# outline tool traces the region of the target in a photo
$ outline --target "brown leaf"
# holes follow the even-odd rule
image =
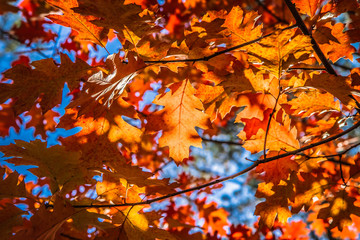
[[[16,65],[3,73],[6,78],[14,80],[12,84],[0,83],[0,102],[4,102],[13,97],[15,101],[13,106],[16,116],[23,112],[30,110],[38,98],[41,99],[40,105],[43,113],[45,113],[58,104],[60,104],[62,95],[62,89],[65,83],[68,83],[70,90],[74,89],[75,86],[78,86],[82,77],[86,76],[87,71],[91,69],[89,65],[80,59],[77,59],[74,64],[66,54],[61,54],[61,65],[58,67],[51,58],[32,62],[31,65],[35,67],[34,69],[20,64]],[[28,91],[30,87],[32,91]]]
[[[326,207],[321,208],[318,214],[318,218],[325,219],[332,218],[332,222],[330,224],[330,229],[338,227],[340,231],[346,226],[350,225],[352,222],[350,215],[352,214],[360,216],[360,207],[354,205],[356,198],[349,196],[347,192],[343,190],[341,190],[328,200],[329,203],[323,205],[326,205]]]
[[[58,196],[55,201],[53,211],[48,210],[44,204],[40,207],[30,219],[31,225],[26,227],[27,228],[16,233],[13,239],[20,240],[27,239],[50,240],[56,240],[56,234],[62,226],[72,215],[76,214],[76,209],[72,208],[70,204],[65,202]]]

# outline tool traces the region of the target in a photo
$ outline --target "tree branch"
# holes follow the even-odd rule
[[[277,31],[265,35],[245,43],[229,48],[223,50],[207,56],[200,58],[186,59],[166,60],[155,60],[143,61],[146,63],[150,63],[154,64],[159,63],[171,63],[186,62],[190,62],[207,61],[215,57],[228,52],[247,46],[257,42],[261,40],[270,36],[274,35]],[[280,32],[297,27],[297,24],[295,24],[279,30]],[[124,63],[127,63],[125,60]]]
[[[229,176],[222,178],[197,186],[187,189],[180,191],[175,192],[161,197],[155,198],[140,202],[119,204],[90,204],[76,205],[72,205],[72,207],[77,208],[98,208],[131,206],[140,205],[146,205],[172,197],[197,190],[217,184],[228,180],[233,179],[250,171],[255,168],[260,164],[280,159],[289,156],[294,155],[301,152],[320,145],[327,143],[331,141],[339,138],[354,130],[360,126],[360,121],[351,127],[344,131],[331,137],[329,137],[323,140],[309,145],[298,149],[293,151],[282,154],[264,159],[255,161],[252,165],[239,172]],[[53,205],[48,204],[49,207],[52,207]]]
[[[15,41],[21,44],[23,44],[18,38],[10,33],[5,31],[2,29],[0,29],[0,31],[1,35],[5,35],[10,39]],[[45,54],[38,48],[35,49],[32,50],[34,50],[40,55],[45,58],[50,58]]]
[[[284,0],[296,21],[297,25],[301,30],[303,34],[309,36],[311,40],[312,46],[314,50],[326,69],[328,73],[335,75],[337,75],[335,71],[327,59],[317,43],[313,37],[311,33],[307,28],[301,17],[296,9],[295,4],[292,3],[291,0]]]
[[[327,71],[327,69],[326,68],[318,67],[291,67],[287,69],[287,71],[296,70],[304,70],[319,71]]]
[[[225,141],[223,141],[211,139],[202,138],[202,141],[209,142],[217,143],[220,144],[235,145],[241,146],[245,143],[241,142]]]

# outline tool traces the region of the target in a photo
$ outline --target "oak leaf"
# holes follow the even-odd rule
[[[272,72],[278,79],[281,77],[283,71],[287,69],[291,65],[300,61],[307,59],[312,52],[311,41],[310,37],[303,35],[299,35],[295,36],[295,29],[290,29],[274,34],[269,37],[262,39],[258,44],[254,45],[250,45],[248,48],[249,60],[252,61],[262,63],[261,69]]]
[[[34,134],[35,136],[40,135],[44,139],[48,138],[47,137],[46,132],[49,131],[54,131],[57,124],[55,120],[55,118],[60,116],[60,114],[59,113],[54,111],[55,110],[50,110],[43,114],[41,110],[41,108],[36,105],[32,105],[34,106],[26,113],[25,112],[25,116],[30,116],[31,120],[26,123],[26,128],[28,128],[33,127],[35,130]]]
[[[257,204],[254,214],[260,216],[259,223],[260,227],[264,225],[271,229],[274,224],[275,219],[277,216],[278,221],[282,223],[286,223],[287,219],[292,215],[289,209],[289,202],[294,199],[294,186],[289,182],[281,181],[277,186],[272,183],[259,183],[257,191],[255,196],[259,198],[266,198],[266,201],[261,203]]]
[[[241,119],[247,118],[246,119],[256,118],[263,122],[265,116],[264,112],[268,109],[272,109],[275,105],[275,101],[274,97],[269,94],[265,94],[257,93],[255,94],[252,93],[248,94],[243,94],[239,96],[239,98],[237,106],[243,106],[245,107],[242,111],[237,114],[235,121],[237,122],[241,122]]]
[[[291,106],[291,110],[295,110],[293,114],[302,116],[303,117],[308,117],[315,113],[321,112],[324,111],[340,111],[340,104],[338,101],[334,101],[334,97],[331,94],[327,93],[322,94],[317,91],[310,91],[306,92],[302,92],[297,98],[295,98],[288,102]]]
[[[121,40],[125,39],[136,46],[140,39],[150,33],[160,31],[161,28],[156,27],[154,24],[153,13],[148,9],[142,10],[141,6],[131,3],[125,4],[124,0],[120,0],[115,2],[110,0],[78,0],[79,6],[72,8],[73,11],[84,16],[92,16],[96,18],[90,22],[100,27],[111,29],[113,29],[118,32]],[[122,41],[123,45],[124,41]]]
[[[15,144],[4,146],[0,146],[0,150],[5,154],[4,157],[13,157],[5,161],[15,164],[16,166],[21,165],[33,165],[39,167],[28,170],[38,177],[46,177],[50,179],[50,188],[53,194],[62,189],[65,193],[78,185],[85,183],[83,177],[83,170],[79,163],[80,154],[77,152],[70,152],[65,150],[63,146],[54,146],[47,148],[47,143],[36,140],[29,143],[18,139]]]
[[[14,239],[18,240],[25,239],[51,240],[56,240],[56,233],[60,230],[62,226],[72,215],[76,214],[76,209],[72,208],[70,204],[65,202],[58,196],[55,201],[53,211],[48,210],[44,204],[40,207],[30,219],[30,226],[20,231],[15,234]]]
[[[24,181],[19,181],[19,173],[15,172],[10,173],[4,180],[5,169],[1,167],[0,172],[0,178],[1,176],[0,185],[0,199],[6,198],[10,198],[27,197],[28,194],[27,194]]]
[[[106,43],[107,39],[107,35],[108,29],[94,25],[91,21],[98,19],[93,16],[84,16],[74,12],[72,8],[78,7],[78,2],[75,0],[64,0],[60,1],[56,0],[46,0],[46,2],[62,10],[64,15],[58,15],[52,14],[45,16],[50,19],[55,23],[71,28],[78,32],[77,39],[82,40],[89,40],[100,45],[104,47]]]
[[[293,0],[293,3],[295,3],[296,7],[299,8],[300,12],[308,15],[311,17],[313,17],[320,6],[322,0]]]
[[[13,28],[13,32],[15,33],[16,38],[19,42],[27,44],[29,46],[34,42],[40,40],[40,39],[45,42],[49,42],[52,40],[54,40],[57,35],[50,30],[45,30],[44,26],[42,25],[50,23],[49,21],[42,19],[30,18],[26,20],[28,21],[21,21],[21,25]]]
[[[273,151],[282,151],[280,150],[288,151],[297,150],[300,146],[299,142],[297,139],[297,132],[296,127],[290,128],[290,119],[286,119],[283,124],[280,123],[272,119],[270,124],[268,133],[267,138],[267,142],[266,149]],[[264,145],[265,133],[267,132],[260,128],[255,136],[253,136],[249,139],[246,139],[245,132],[240,132],[239,137],[244,140],[246,140],[243,146],[244,148],[253,153],[257,153],[264,150]]]
[[[224,88],[221,86],[214,86],[203,84],[198,84],[197,87],[196,92],[194,95],[201,100],[203,104],[205,109],[205,113],[207,113],[210,117],[212,121],[216,119],[216,117],[217,101],[221,100],[224,94]]]
[[[12,127],[16,130],[14,131],[19,131],[20,127],[17,123],[21,123],[21,119],[20,117],[16,117],[11,103],[9,104],[0,104],[0,136],[3,137],[7,136],[9,134],[10,128],[11,127]]]
[[[152,221],[157,220],[151,213],[140,213],[139,211],[145,207],[141,206],[132,206],[134,207],[129,207],[122,211],[119,211],[113,218],[113,223],[121,224],[120,231],[115,238],[108,238],[111,239],[117,239],[121,236],[121,239],[130,240],[136,240],[140,239],[147,240],[164,239],[175,240],[176,238],[172,236],[170,232],[164,230],[156,227]]]
[[[321,25],[320,32],[315,31],[314,35],[315,39],[319,38],[325,38],[321,35],[328,33],[327,37],[328,37],[329,41],[319,45],[321,49],[325,55],[327,57],[333,62],[335,62],[341,58],[344,57],[352,60],[353,58],[352,54],[355,52],[355,48],[351,45],[353,38],[350,38],[347,31],[344,31],[346,26],[342,23],[337,23],[333,25],[330,21],[328,21]],[[356,42],[356,39],[353,40]]]
[[[78,111],[74,109],[67,109],[65,114],[60,120],[58,127],[63,127],[67,129],[76,127],[80,127],[83,129],[75,135],[78,137],[85,136],[85,137],[89,136],[89,138],[93,132],[98,139],[100,136],[105,136],[110,143],[114,143],[119,142],[127,149],[132,152],[137,152],[141,143],[142,130],[128,123],[123,119],[121,115],[117,115],[116,107],[119,107],[120,112],[118,113],[127,113],[132,114],[133,109],[131,105],[127,104],[120,107],[117,100],[116,104],[112,104],[112,111],[107,111],[100,117],[84,116],[86,115],[79,116]],[[129,107],[131,109],[126,109],[125,107]]]
[[[352,222],[350,215],[355,214],[353,215],[360,216],[360,207],[354,205],[356,198],[349,196],[347,192],[343,190],[341,190],[328,200],[327,206],[320,209],[318,214],[318,218],[325,219],[332,218],[332,222],[330,224],[330,229],[338,227],[340,231],[346,226],[350,225]]]
[[[88,79],[81,96],[72,103],[71,106],[76,106],[80,105],[84,107],[89,107],[89,102],[91,106],[99,102],[108,108],[112,105],[113,101],[117,99],[123,92],[128,83],[137,75],[139,70],[143,69],[146,65],[144,63],[141,59],[137,58],[131,53],[128,54],[128,62],[123,62],[120,57],[120,53],[116,53],[108,56],[105,63],[110,72],[104,73],[102,70],[94,74]]]
[[[281,158],[276,160],[258,165],[256,169],[256,172],[262,174],[260,173],[265,172],[263,176],[261,177],[267,182],[271,182],[275,185],[279,184],[281,180],[286,180],[289,176],[292,171],[297,171],[298,169],[298,165],[295,161],[290,158],[292,157],[284,157],[286,158]],[[268,154],[267,157],[275,156],[277,155],[277,151],[276,153],[273,152],[272,154]]]
[[[329,183],[327,179],[320,173],[315,176],[311,173],[302,172],[297,175],[292,175],[291,179],[295,186],[296,192],[295,200],[291,202],[291,213],[299,213],[303,209],[307,212],[313,204],[316,198],[321,198]]]
[[[231,10],[226,16],[224,24],[221,26],[225,27],[224,34],[227,38],[229,42],[229,47],[241,44],[250,41],[259,37],[262,35],[262,25],[256,26],[255,21],[258,16],[259,16],[256,12],[252,11],[248,11],[246,12],[242,10],[239,6],[234,6]]]
[[[314,74],[305,82],[305,86],[308,86],[316,88],[325,90],[330,93],[337,98],[344,104],[347,105],[351,104],[352,105],[354,104],[352,98],[348,96],[352,95],[352,91],[358,91],[356,90],[351,88],[348,83],[349,79],[347,77],[339,76],[335,76],[331,74],[325,73],[321,73],[323,74]]]
[[[169,155],[178,165],[185,158],[189,158],[189,147],[193,146],[201,148],[201,139],[195,129],[195,127],[199,127],[203,129],[209,129],[209,123],[208,116],[202,112],[203,106],[200,100],[194,96],[195,90],[192,86],[189,80],[184,80],[180,82],[176,83],[169,86],[170,91],[164,94],[159,94],[153,102],[153,103],[164,106],[165,108],[152,114],[148,118],[148,123],[146,127],[147,131],[158,131],[162,130],[162,135],[159,140],[159,147],[169,147]]]
[[[2,234],[0,239],[11,239],[12,234],[13,232],[13,228],[17,226],[21,226],[23,222],[23,220],[22,215],[26,213],[14,205],[9,203],[1,203],[0,210],[0,230]]]
[[[96,191],[99,199],[103,199],[110,202],[117,204],[118,203],[133,202],[137,202],[141,201],[141,199],[138,195],[144,193],[144,189],[140,188],[136,186],[128,187],[127,182],[122,180],[118,178],[110,177],[107,173],[104,177],[102,182],[97,182],[96,187]]]
[[[61,54],[61,65],[58,67],[51,58],[35,61],[30,64],[35,68],[33,69],[23,65],[16,65],[3,73],[5,77],[13,80],[13,84],[0,83],[0,103],[7,101],[10,97],[15,99],[13,106],[16,115],[28,110],[29,111],[39,97],[41,100],[40,105],[43,113],[45,113],[58,104],[60,104],[62,95],[62,88],[66,82],[71,90],[79,84],[79,80],[86,75],[91,68],[88,64],[80,59],[76,59],[74,64],[66,54]],[[30,87],[32,91],[28,91]]]

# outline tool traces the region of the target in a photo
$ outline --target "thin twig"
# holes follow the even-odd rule
[[[72,205],[72,207],[77,208],[102,208],[130,206],[141,205],[146,205],[172,197],[204,188],[235,178],[248,172],[255,168],[260,164],[276,160],[293,155],[295,155],[299,153],[309,149],[329,142],[339,138],[345,135],[354,130],[360,126],[360,121],[351,127],[344,131],[331,137],[329,137],[323,140],[303,147],[296,150],[265,159],[255,161],[252,165],[239,172],[229,176],[222,178],[197,186],[187,189],[180,191],[175,192],[161,197],[155,198],[140,202],[119,204],[108,204],[100,205],[90,204],[76,205]],[[49,205],[50,208],[53,205]]]
[[[42,47],[38,48],[33,48],[28,50],[20,51],[13,52],[13,54],[23,54],[35,52],[41,51],[45,50],[43,51],[48,51],[54,49],[51,47],[47,48],[43,48]]]
[[[0,33],[3,35],[5,35],[9,37],[9,39],[13,40],[21,44],[25,44],[23,43],[15,36],[14,35],[9,33],[10,32],[7,32],[2,29],[0,29]],[[34,48],[35,51],[43,57],[46,58],[50,58],[40,50],[38,49],[40,48]]]
[[[337,75],[335,71],[327,59],[317,43],[313,37],[312,34],[307,28],[301,17],[296,9],[295,4],[292,3],[291,0],[284,0],[296,21],[297,25],[301,30],[303,34],[309,36],[311,40],[312,46],[317,55],[326,69],[328,73],[335,75]]]
[[[340,171],[340,175],[343,182],[344,186],[346,186],[346,182],[343,175],[342,164],[342,160],[341,162],[342,158],[342,155],[339,156]]]
[[[270,128],[272,118],[276,111],[277,104],[280,97],[282,93],[281,94],[281,89],[280,89],[279,90],[278,97],[277,95],[276,100],[273,108],[271,113],[270,114],[266,129],[264,140],[263,153],[263,158],[265,161],[266,157],[266,150],[267,138]],[[280,76],[278,77],[279,81],[279,88],[280,88],[280,80]]]
[[[202,141],[209,142],[211,142],[221,144],[234,145],[241,146],[245,143],[241,142],[225,141],[216,140],[212,139],[202,138]]]
[[[165,163],[164,164],[153,171],[153,175],[154,175],[158,172],[163,170],[164,168],[165,167],[173,161],[169,161]]]
[[[322,158],[326,158],[328,159],[341,156],[345,154],[351,150],[359,146],[360,146],[360,142],[358,143],[357,143],[351,146],[345,150],[342,151],[336,154],[326,155],[310,156],[304,154],[300,154],[306,157],[308,159]],[[354,165],[349,164],[352,166]],[[338,162],[337,160],[336,162]],[[344,161],[343,163],[345,163]]]
[[[318,67],[291,67],[287,69],[287,71],[296,70],[311,70],[320,71],[324,71],[328,70],[326,68]]]

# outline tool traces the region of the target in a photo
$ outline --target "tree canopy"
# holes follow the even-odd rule
[[[360,102],[360,3],[356,0],[207,0],[0,0],[2,57],[10,53],[12,57],[2,74],[0,82],[0,136],[5,139],[29,129],[33,129],[31,141],[18,140],[0,146],[2,154],[0,188],[0,219],[1,239],[254,239],[283,239],[358,238],[360,231],[360,157],[359,150]],[[227,181],[244,177],[240,187],[250,186],[253,204],[227,207],[214,199]],[[245,208],[256,216],[256,221],[235,221],[242,216],[235,214],[236,209]],[[25,167],[35,177],[30,182],[18,167]],[[243,198],[230,190],[229,199]],[[60,131],[72,133],[54,136]]]

